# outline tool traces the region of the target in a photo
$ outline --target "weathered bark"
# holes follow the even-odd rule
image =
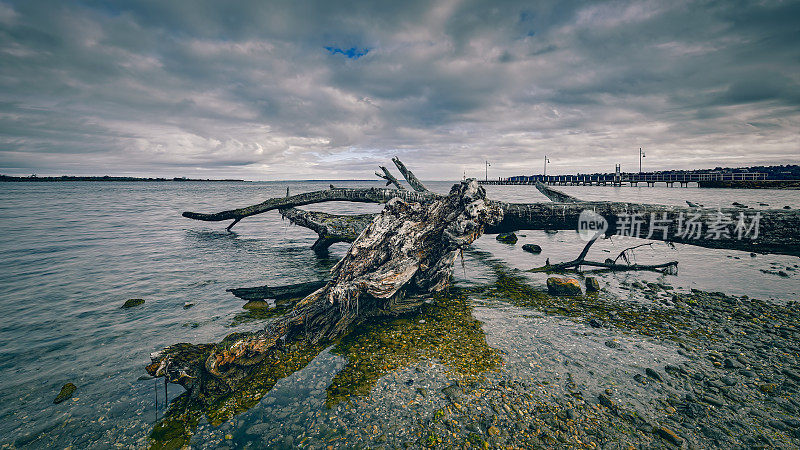
[[[152,355],[152,363],[146,368],[151,375],[165,377],[171,382],[178,383],[190,390],[203,389],[220,392],[228,391],[247,375],[249,367],[263,360],[268,353],[285,339],[304,339],[314,344],[335,338],[355,323],[371,317],[397,314],[420,305],[421,299],[410,298],[411,294],[437,292],[448,286],[452,272],[456,251],[471,243],[481,235],[485,226],[500,221],[502,209],[485,199],[485,191],[473,179],[454,186],[449,195],[425,204],[407,202],[399,198],[389,201],[384,209],[357,238],[344,258],[333,268],[331,281],[299,302],[288,315],[271,322],[262,332],[232,335],[219,345],[190,346],[179,344]]]
[[[422,192],[430,192],[410,170],[395,156],[392,160],[398,169],[409,184],[415,191]]]
[[[316,232],[320,238],[311,246],[317,252],[325,252],[330,245],[339,242],[353,242],[374,218],[376,214],[348,215],[336,215],[320,212],[306,211],[296,208],[280,209],[282,216],[287,218],[294,224],[308,228]]]
[[[376,171],[375,175],[382,179],[386,180],[386,186],[393,184],[395,185],[397,189],[402,190],[406,189],[399,182],[389,171],[385,166],[378,166],[383,171],[384,175],[378,174]]]

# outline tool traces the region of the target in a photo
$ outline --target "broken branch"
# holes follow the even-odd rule
[[[396,157],[393,157],[392,160],[398,169],[407,181],[412,188],[416,191],[421,192],[430,192],[420,181],[413,173],[411,170],[407,169],[405,165]]]
[[[375,175],[382,179],[386,180],[386,186],[393,184],[397,187],[398,190],[406,190],[399,182],[389,171],[385,166],[378,166],[384,173],[384,175],[378,174],[376,171]]]

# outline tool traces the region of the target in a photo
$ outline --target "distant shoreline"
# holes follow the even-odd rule
[[[87,181],[116,182],[246,182],[245,180],[237,179],[193,179],[181,177],[168,178],[121,177],[119,176],[56,176],[58,177],[44,176],[40,177],[36,176],[20,177],[16,176],[0,175],[0,182],[64,182]]]

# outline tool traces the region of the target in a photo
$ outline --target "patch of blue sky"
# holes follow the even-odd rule
[[[333,55],[340,54],[350,59],[358,59],[366,54],[371,50],[367,48],[359,49],[357,47],[353,47],[348,49],[344,49],[336,47],[330,46],[326,46],[325,49],[329,51]]]

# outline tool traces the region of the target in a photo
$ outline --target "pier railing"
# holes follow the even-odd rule
[[[684,185],[691,182],[718,181],[734,181],[767,180],[769,174],[752,172],[695,172],[691,173],[617,173],[585,175],[554,175],[544,176],[540,175],[528,176],[517,176],[479,182],[483,184],[520,185],[534,184],[538,182],[553,185],[614,185],[646,183],[653,186],[656,182],[662,182],[670,185],[677,183]]]

